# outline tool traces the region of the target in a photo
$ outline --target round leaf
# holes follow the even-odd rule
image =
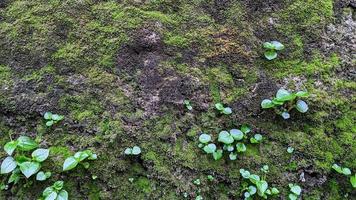
[[[301,191],[302,190],[300,186],[296,185],[293,185],[290,189],[292,192],[298,196],[300,195]]]
[[[281,116],[285,119],[289,119],[290,118],[290,114],[288,112],[285,112],[281,113]]]
[[[231,160],[236,160],[237,158],[237,154],[232,152],[229,154],[230,161]]]
[[[249,186],[248,189],[249,193],[252,195],[256,193],[257,191],[256,187],[252,186]]]
[[[36,180],[41,181],[43,181],[47,179],[47,177],[43,171],[41,171],[37,173],[36,176]]]
[[[224,108],[222,112],[227,115],[231,114],[232,113],[232,109],[229,107],[225,107],[227,108]]]
[[[64,116],[56,114],[55,114],[53,115],[52,116],[52,120],[57,121],[59,121],[63,119],[64,117]]]
[[[275,50],[267,50],[267,52],[266,50],[264,54],[265,56],[268,60],[272,60],[276,58],[277,56],[277,54]]]
[[[294,149],[293,147],[288,147],[287,150],[288,153],[293,153]]]
[[[136,146],[135,145],[132,149],[132,154],[134,155],[138,155],[142,152],[141,151],[140,147]]]
[[[132,148],[126,148],[124,152],[124,154],[129,155],[133,154],[132,153]]]
[[[284,49],[284,45],[281,43],[277,41],[271,41],[271,43],[273,46],[275,50],[283,50]]]
[[[296,108],[299,112],[303,113],[307,112],[308,108],[308,105],[306,104],[307,103],[301,100],[298,100],[296,104]]]
[[[52,113],[50,112],[46,112],[44,115],[44,119],[48,120],[52,119]]]
[[[41,166],[38,162],[24,162],[19,165],[20,167],[21,172],[27,177],[25,178],[28,178],[34,174],[38,172]]]
[[[31,156],[32,154],[32,157],[35,161],[42,162],[48,158],[49,154],[49,149],[39,149],[35,150],[34,152],[32,152]]]
[[[286,101],[293,100],[295,97],[295,95],[284,89],[279,89],[277,92],[276,96],[276,100],[279,101]]]
[[[215,104],[216,109],[220,111],[221,111],[225,108],[224,107],[221,103],[216,103],[218,104]]]
[[[9,156],[5,158],[1,165],[1,174],[4,174],[12,172],[16,167],[17,166],[16,161],[13,159],[14,158]]]
[[[242,176],[242,177],[248,179],[246,178],[250,178],[250,172],[244,169],[240,169],[239,171]]]
[[[263,137],[261,134],[255,134],[254,137],[257,141],[261,141]]]
[[[18,142],[17,146],[20,150],[27,151],[37,148],[38,144],[33,140],[30,138],[26,136],[20,136],[17,140]]]
[[[236,146],[237,151],[240,152],[245,152],[246,151],[246,147],[245,144],[241,143],[237,143]]]
[[[53,122],[55,121],[51,120],[46,122],[46,126],[50,127],[51,126],[55,123]]]
[[[218,140],[218,141],[223,143],[226,144],[230,144],[234,142],[234,140],[232,136],[226,131],[222,131],[219,133]]]
[[[207,145],[202,149],[205,151],[205,152],[209,154],[210,153],[212,153],[216,151],[216,145],[212,143]]]
[[[73,156],[70,157],[68,157],[65,161],[63,165],[63,171],[71,170],[71,169],[75,168],[78,164],[77,158],[76,160]]]
[[[56,200],[68,200],[68,194],[66,190],[61,190],[58,194],[58,195]]]
[[[270,108],[274,107],[274,105],[272,101],[268,99],[264,99],[261,103],[261,107],[264,109]]]
[[[211,136],[207,134],[203,134],[205,133],[201,134],[199,137],[199,140],[200,142],[205,144],[206,143],[210,142],[211,140]]]
[[[243,139],[244,135],[243,132],[237,129],[232,129],[230,130],[230,134],[234,139],[235,140],[239,140]]]

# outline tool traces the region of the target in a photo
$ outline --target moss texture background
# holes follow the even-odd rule
[[[51,154],[43,169],[51,170],[54,175],[51,179],[40,183],[31,178],[0,192],[0,199],[37,199],[45,187],[60,179],[64,181],[71,199],[185,199],[183,194],[188,193],[187,199],[194,199],[199,189],[204,199],[242,199],[242,178],[238,172],[241,167],[257,173],[262,165],[268,164],[271,170],[266,179],[269,184],[278,188],[282,193],[275,199],[286,199],[288,192],[288,183],[297,183],[303,187],[302,199],[315,200],[352,199],[356,194],[346,177],[336,174],[330,167],[334,163],[349,167],[354,173],[356,169],[355,82],[355,56],[356,42],[355,3],[349,0],[178,0],[122,0],[114,1],[84,0],[1,0],[0,8],[0,146],[4,145],[11,137],[16,138],[20,135],[28,135],[42,142],[40,146],[50,148]],[[235,161],[230,161],[226,158],[215,161],[197,147],[199,133],[204,132],[217,136],[220,131],[237,127],[246,123],[250,124],[255,132],[261,133],[265,139],[261,145],[248,147],[248,151]],[[272,97],[280,87],[292,90],[307,90],[313,95],[307,99],[311,109],[305,114],[291,112],[291,119],[284,120],[270,111],[260,109],[260,102],[265,98]],[[91,149],[98,154],[98,160],[91,162],[90,169],[79,168],[63,173],[61,167],[65,157],[83,149]],[[280,40],[286,47],[274,61],[267,61],[263,56],[262,42]],[[65,120],[55,127],[46,128],[42,115],[47,111],[65,115]],[[223,102],[234,110],[232,116],[220,116],[213,107],[216,102]],[[138,144],[143,151],[140,157],[128,157],[123,155],[124,148]],[[184,99],[189,99],[194,109],[189,112],[183,105]],[[294,146],[295,152],[291,155],[286,152],[287,146]],[[202,183],[199,187],[192,181],[199,177]],[[206,175],[214,175],[215,181],[209,182]],[[6,183],[8,176],[1,175],[2,182]],[[3,150],[0,156],[6,157]],[[303,173],[305,180],[299,178]]]

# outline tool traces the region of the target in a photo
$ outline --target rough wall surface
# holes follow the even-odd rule
[[[0,7],[0,145],[23,134],[41,140],[41,146],[50,148],[51,156],[43,167],[53,172],[53,178],[44,182],[22,179],[18,184],[0,192],[0,199],[37,199],[45,187],[60,179],[65,181],[65,188],[72,199],[184,199],[184,193],[188,194],[187,199],[195,199],[198,190],[205,199],[242,199],[242,179],[238,169],[243,168],[256,172],[265,164],[269,165],[270,171],[266,178],[269,184],[279,188],[282,193],[275,199],[286,199],[288,192],[288,183],[299,183],[303,189],[302,199],[352,199],[356,194],[346,177],[337,174],[330,167],[335,162],[356,171],[355,123],[356,35],[355,9],[356,3],[352,0],[128,0],[108,1],[90,0],[1,0]],[[221,130],[234,128],[247,123],[265,138],[261,144],[252,146],[234,162],[224,158],[216,162],[197,147],[199,134],[204,131],[216,137]],[[292,112],[290,120],[284,120],[270,111],[260,109],[260,103],[263,99],[272,97],[280,87],[292,90],[307,90],[313,95],[307,99],[311,110],[304,114]],[[80,168],[67,172],[61,172],[62,163],[67,156],[81,149],[90,149],[98,154],[98,160],[91,162],[89,169]],[[267,61],[263,56],[262,42],[279,39],[286,47],[274,61]],[[42,117],[46,110],[65,115],[65,121],[51,128],[46,128]],[[216,102],[223,102],[235,111],[229,116],[222,116],[213,108]],[[143,152],[139,157],[126,157],[123,152],[127,146],[139,145]],[[190,112],[183,106],[184,99],[189,99],[194,109]],[[287,146],[293,146],[296,152],[291,155],[286,152]],[[215,181],[209,182],[206,175],[214,175]],[[198,186],[192,183],[198,178],[203,182]],[[6,184],[8,176],[1,175],[2,182]],[[0,151],[1,157],[5,157],[5,151]]]

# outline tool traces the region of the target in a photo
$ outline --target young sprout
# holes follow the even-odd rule
[[[214,153],[216,150],[216,145],[212,143],[211,143],[207,145],[202,149],[207,153],[210,154],[210,153]]]
[[[261,142],[263,138],[261,134],[255,134],[253,138],[250,138],[250,142],[253,144],[260,143]]]
[[[250,132],[251,132],[251,127],[249,125],[245,124],[244,123],[241,127],[241,131],[245,134],[246,134]]]
[[[68,200],[68,193],[66,190],[62,189],[63,187],[64,182],[62,181],[56,181],[52,186],[48,187],[44,190],[42,194],[42,198],[46,200],[55,200],[53,199],[60,200]]]
[[[203,133],[199,136],[199,142],[204,143],[202,144],[206,144],[211,141],[211,136],[207,134]]]
[[[245,144],[241,143],[237,143],[236,146],[237,151],[240,152],[245,152],[247,148],[246,148]]]
[[[192,110],[193,108],[191,105],[189,100],[184,100],[184,102],[183,102],[188,110]]]
[[[345,167],[345,168],[342,167],[336,164],[333,164],[332,168],[339,173],[345,175],[351,175],[351,171],[350,169]]]
[[[287,150],[287,152],[291,154],[292,152],[293,154],[294,148],[292,147],[288,147]]]
[[[269,42],[265,42],[263,45],[263,46],[266,50],[264,54],[265,56],[268,60],[272,60],[276,58],[278,54],[277,55],[277,51],[283,50],[284,49],[284,45],[281,43],[277,41],[273,41]]]
[[[290,183],[289,185],[290,191],[293,193],[290,193],[288,197],[289,197],[290,200],[297,200],[298,198],[298,196],[300,196],[302,190],[301,187],[296,184],[294,184]]]
[[[231,152],[229,155],[229,159],[232,160],[236,160],[237,158],[237,153]]]
[[[135,146],[131,148],[130,147],[125,149],[124,153],[127,155],[138,155],[142,152],[141,151],[140,147],[136,146]]]
[[[214,152],[213,151],[213,156],[214,160],[218,160],[221,159],[222,155],[223,157],[223,151],[220,149],[218,150]]]
[[[223,104],[219,103],[217,103],[216,105],[215,103],[215,108],[220,111],[221,115],[222,114],[228,115],[232,113],[232,109],[229,107],[224,107]]]
[[[51,176],[51,172],[45,172],[42,171],[38,172],[36,176],[36,180],[41,181],[43,181],[47,179]]]
[[[267,165],[263,165],[263,167],[261,169],[262,172],[267,173],[269,172],[269,166]]]
[[[196,185],[200,185],[201,184],[200,179],[197,179],[192,182]]]
[[[214,179],[215,178],[211,175],[208,175],[207,178],[209,181],[213,181]]]
[[[229,132],[225,131],[221,131],[219,134],[218,139],[218,141],[223,143],[226,144],[232,144],[234,142],[234,138],[233,137]]]
[[[44,114],[44,118],[46,121],[46,126],[50,127],[54,124],[55,124],[64,119],[64,116],[63,115],[53,114],[51,112],[47,112]]]

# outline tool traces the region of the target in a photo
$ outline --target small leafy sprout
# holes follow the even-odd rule
[[[52,186],[48,187],[43,191],[41,200],[68,200],[68,194],[66,190],[62,189],[64,184],[63,181],[56,181]]]
[[[345,168],[342,167],[336,164],[333,164],[332,168],[339,173],[347,176],[350,175],[351,175],[351,171],[350,169],[345,167]]]
[[[223,104],[219,103],[217,103],[216,105],[215,103],[215,108],[220,111],[221,115],[222,114],[228,115],[232,113],[232,109],[229,107],[224,107]]]
[[[214,179],[215,178],[211,175],[208,175],[207,178],[209,181],[213,181]]]
[[[221,131],[219,134],[218,139],[218,141],[223,143],[226,144],[232,144],[234,142],[234,138],[233,137],[229,132],[225,131]]]
[[[199,195],[194,199],[197,200],[203,200],[203,197],[200,195]]]
[[[218,160],[221,159],[222,155],[223,157],[223,151],[220,149],[218,150],[214,152],[213,151],[213,156],[214,160]]]
[[[210,153],[214,153],[216,150],[216,145],[212,143],[211,143],[207,145],[202,149],[207,153],[210,154]]]
[[[184,100],[184,102],[183,102],[186,107],[188,110],[192,110],[193,109],[192,105],[191,105],[189,100]]]
[[[288,147],[287,150],[287,152],[291,154],[292,153],[294,152],[294,148],[292,147]]]
[[[192,182],[196,185],[200,185],[201,183],[200,179],[197,179]]]
[[[36,180],[41,181],[43,181],[47,179],[51,176],[51,172],[45,172],[42,171],[38,172],[36,176]]]
[[[211,136],[207,134],[204,134],[204,133],[200,135],[199,138],[199,142],[204,143],[202,144],[206,144],[211,141]]]
[[[294,184],[290,183],[289,186],[291,192],[288,197],[289,197],[290,200],[297,200],[300,195],[302,191],[301,187],[296,184]]]
[[[269,198],[266,196],[269,195],[275,195],[279,193],[279,191],[278,189],[273,187],[274,188],[269,189],[268,183],[262,178],[259,176],[255,174],[252,174],[248,171],[244,169],[240,169],[240,173],[241,175],[244,179],[248,179],[250,183],[254,184],[252,185],[251,185],[244,189],[247,191],[244,194],[245,200],[250,200],[254,197],[251,197],[256,194],[261,197],[265,199]],[[264,167],[265,169],[267,168],[265,167]]]
[[[133,183],[134,179],[134,177],[133,179],[132,177],[128,179],[130,183]]]
[[[53,114],[51,112],[47,112],[44,114],[44,118],[46,121],[46,126],[50,127],[54,124],[55,124],[64,119],[64,116],[63,115]]]
[[[250,142],[253,144],[260,143],[261,142],[263,138],[261,134],[255,134],[253,138],[250,138]]]
[[[261,169],[262,172],[267,173],[269,172],[269,166],[267,165],[263,165],[263,167]]]
[[[136,146],[132,147],[132,148],[130,147],[125,149],[124,154],[127,155],[138,155],[142,152],[141,151],[140,147]]]
[[[299,112],[303,113],[307,112],[309,108],[306,102],[297,98],[307,97],[309,96],[308,92],[302,91],[300,91],[296,93],[291,93],[288,91],[284,89],[279,89],[277,92],[276,97],[271,100],[272,99],[264,99],[261,103],[261,107],[264,109],[274,108],[276,113],[280,115],[285,119],[289,119],[291,117],[290,116],[289,112],[294,108],[296,108]]]
[[[245,124],[244,123],[241,127],[241,131],[245,134],[246,134],[250,132],[251,132],[251,127],[249,125]]]
[[[352,185],[353,188],[356,188],[356,174],[354,174],[354,175],[350,177],[350,181]]]
[[[67,171],[72,169],[76,167],[79,163],[83,165],[85,169],[89,167],[89,163],[87,162],[82,162],[85,160],[95,160],[97,159],[97,155],[90,150],[85,150],[83,151],[79,151],[74,154],[74,156],[69,156],[71,157],[66,158],[63,164],[63,171]]]
[[[269,42],[265,42],[263,45],[263,46],[266,50],[264,54],[265,56],[268,60],[272,60],[276,58],[278,54],[277,55],[277,51],[283,50],[284,49],[284,45],[281,43],[277,41],[273,41]]]
[[[24,154],[22,152],[30,151],[38,147],[38,145],[35,141],[30,138],[26,136],[21,136],[15,141],[11,141],[5,144],[4,149],[9,156],[5,158],[1,164],[0,170],[1,174],[6,174],[12,172],[8,182],[16,184],[20,178],[20,172],[28,178],[39,171],[41,167],[41,163],[47,159],[49,155],[49,150],[40,148],[32,152],[31,157],[28,157]],[[21,152],[12,156],[17,148]]]

